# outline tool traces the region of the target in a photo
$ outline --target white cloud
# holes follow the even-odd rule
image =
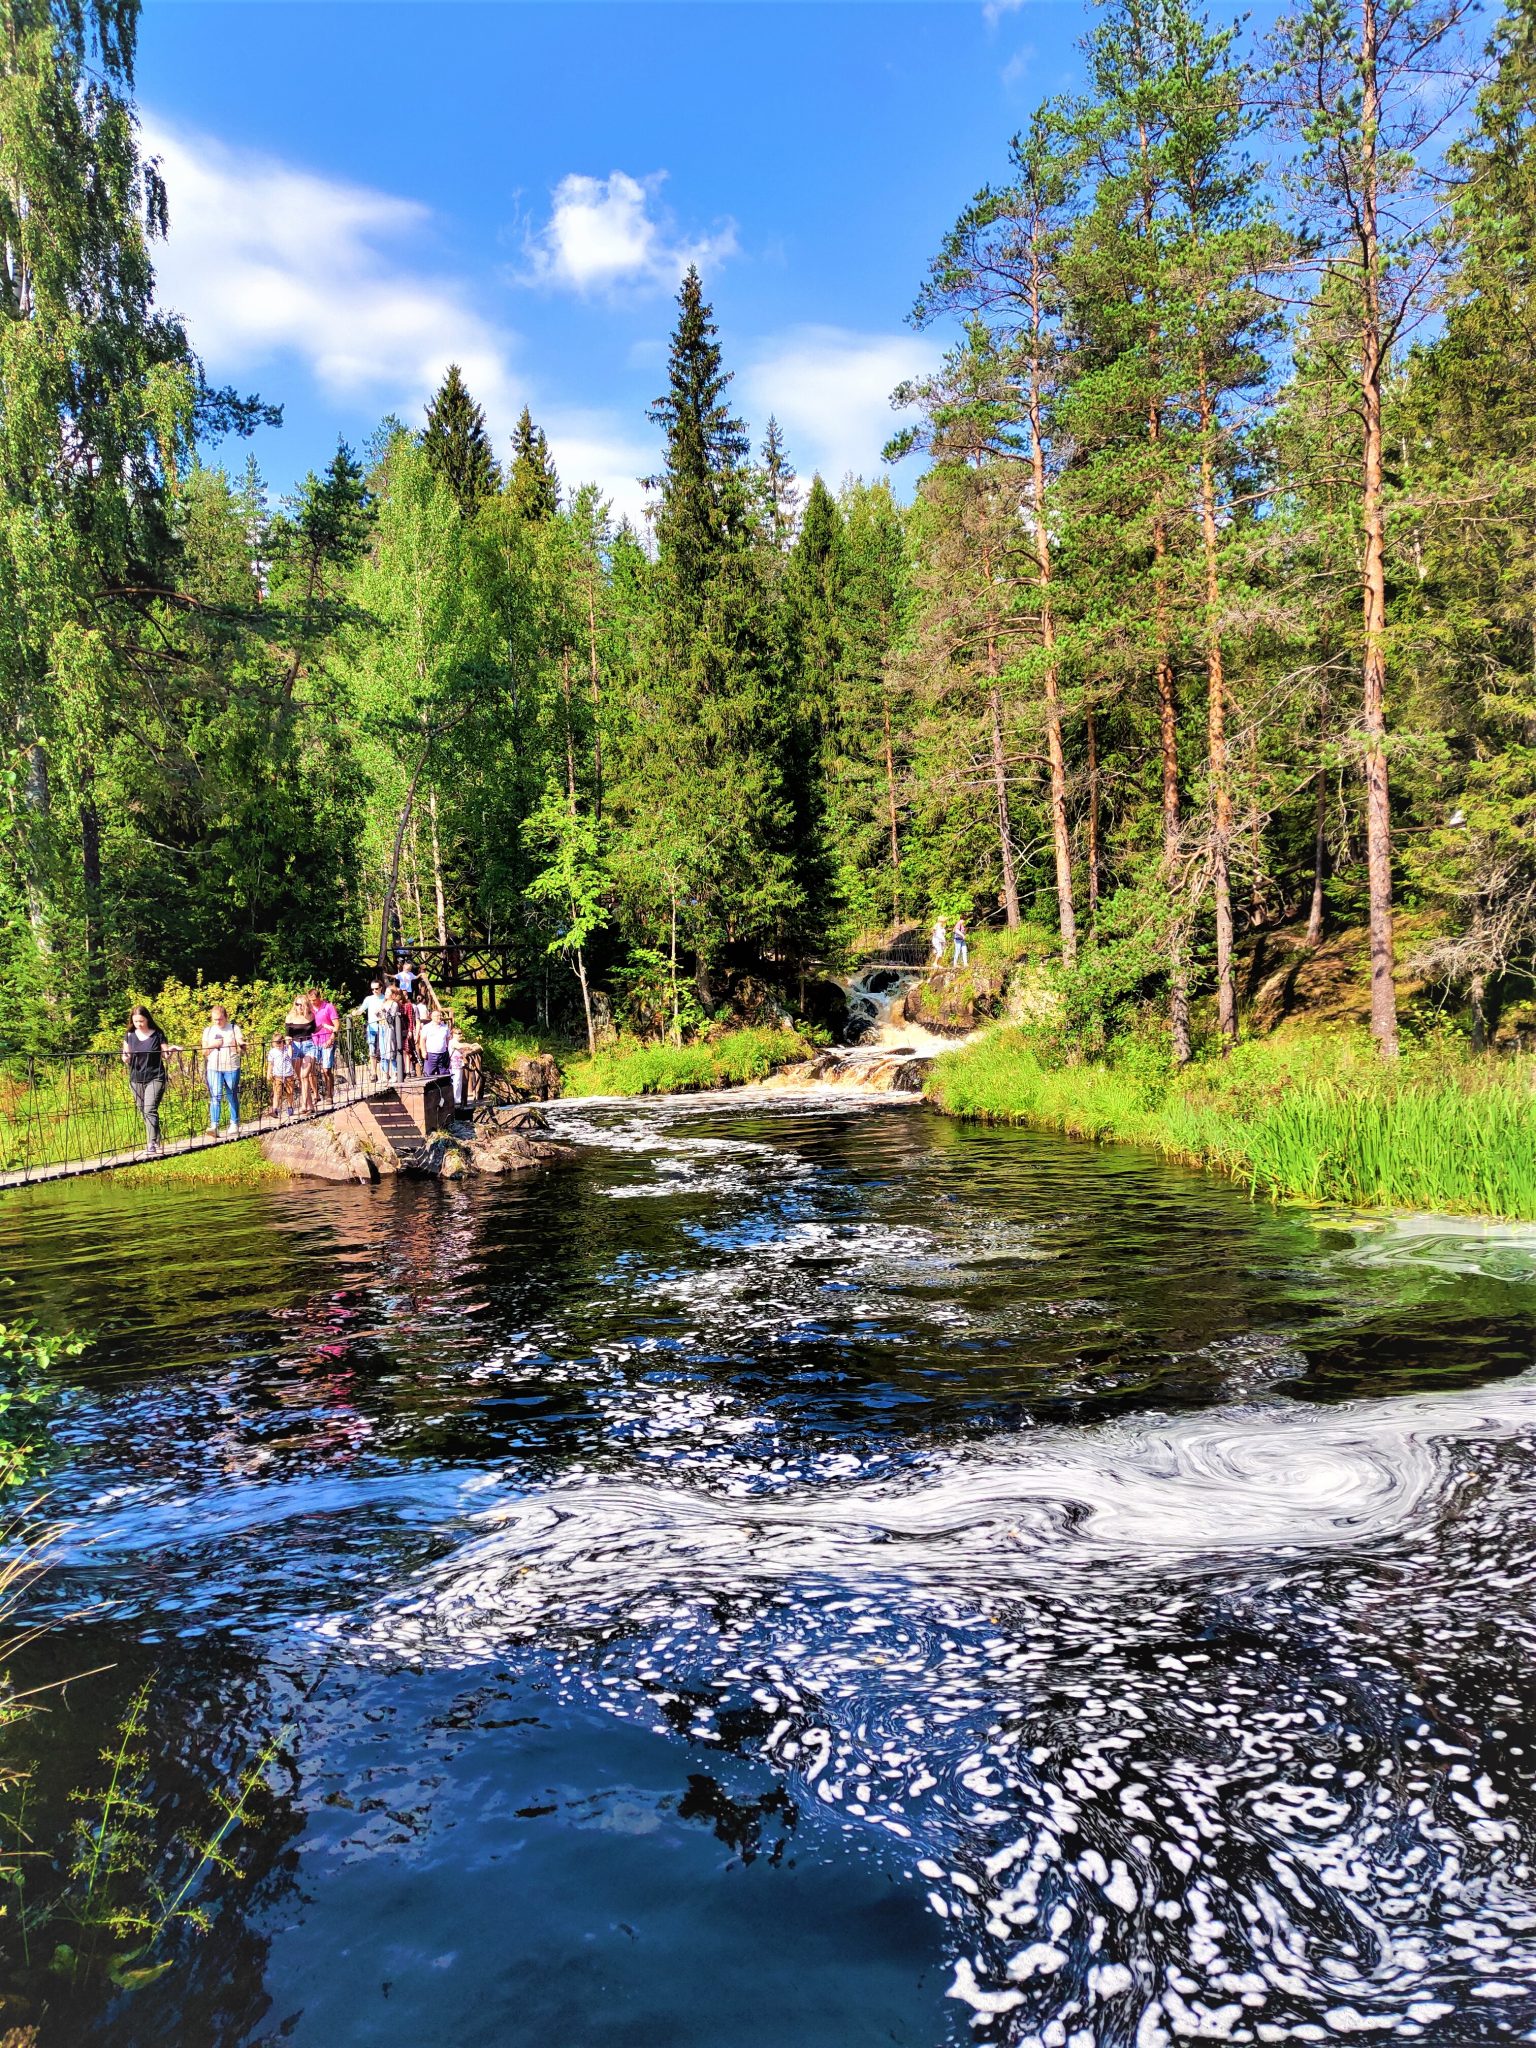
[[[194,344],[217,374],[242,375],[285,357],[298,357],[328,396],[415,412],[452,359],[461,363],[470,387],[494,416],[505,416],[514,401],[510,357],[516,339],[477,311],[460,279],[431,273],[416,253],[432,215],[418,202],[326,178],[260,153],[240,150],[148,120],[145,146],[163,162],[170,199],[170,233],[156,254],[159,300],[185,317]]]
[[[638,479],[656,469],[660,459],[657,443],[639,436],[619,416],[604,410],[553,407],[541,417],[564,491],[595,481],[612,502],[615,519],[627,516],[643,534],[647,496]]]
[[[639,285],[674,287],[691,262],[704,267],[736,252],[735,224],[725,220],[711,235],[684,239],[658,201],[665,172],[638,178],[616,169],[605,180],[572,172],[553,189],[551,217],[528,243],[530,281],[567,287],[583,294]]]
[[[985,24],[994,30],[1005,15],[1017,11],[1027,4],[1027,0],[986,0],[982,10]]]
[[[901,423],[889,400],[895,385],[929,367],[930,350],[917,337],[903,334],[868,334],[830,326],[801,326],[759,347],[739,377],[744,400],[759,438],[770,411],[779,419],[796,470],[805,478],[817,469],[834,489],[849,471],[872,477],[880,473],[880,450]]]

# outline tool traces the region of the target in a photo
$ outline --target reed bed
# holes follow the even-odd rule
[[[1128,1141],[1246,1182],[1254,1192],[1346,1206],[1432,1210],[1536,1222],[1536,1096],[1530,1062],[1471,1060],[1438,1043],[1410,1054],[1395,1071],[1381,1067],[1367,1045],[1346,1037],[1245,1046],[1227,1059],[1207,1058],[1176,1071],[1142,1048],[1130,1047],[1118,1062],[1069,1064],[1020,1030],[1003,1030],[940,1059],[929,1084],[930,1099],[955,1115],[1030,1124],[1097,1141]]]

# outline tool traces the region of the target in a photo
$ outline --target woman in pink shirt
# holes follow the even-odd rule
[[[314,1042],[318,1084],[328,1099],[334,1099],[334,1067],[339,1014],[334,1004],[317,989],[311,988],[308,993],[315,1023]]]

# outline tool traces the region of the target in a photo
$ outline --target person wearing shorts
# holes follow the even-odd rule
[[[307,991],[315,1023],[314,1044],[314,1058],[317,1085],[329,1100],[334,1097],[334,1068],[339,1015],[335,1005],[316,988]]]
[[[313,1058],[315,1047],[315,1018],[308,996],[302,991],[294,997],[284,1027],[292,1049],[294,1091],[300,1113],[312,1110],[315,1104],[316,1071]]]

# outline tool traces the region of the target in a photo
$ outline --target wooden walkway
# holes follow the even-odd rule
[[[382,1080],[357,1084],[316,1110],[274,1116],[267,1115],[241,1123],[236,1130],[222,1129],[216,1134],[206,1131],[187,1138],[165,1141],[153,1156],[144,1148],[38,1164],[0,1172],[0,1190],[33,1185],[130,1168],[248,1140],[301,1123],[318,1121],[355,1105],[392,1092],[396,1083]]]

